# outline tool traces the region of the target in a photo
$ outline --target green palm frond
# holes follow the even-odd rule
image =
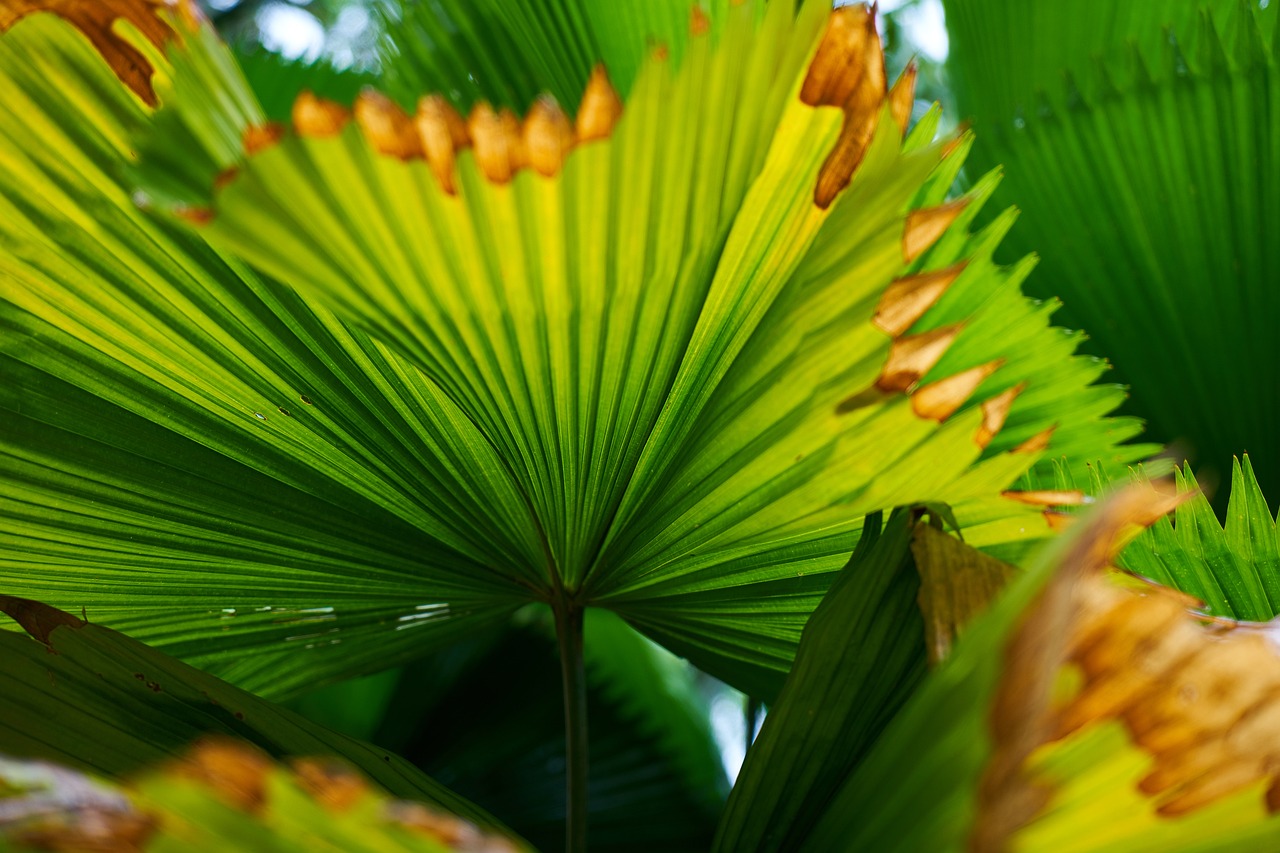
[[[1280,422],[1275,396],[1277,354],[1267,321],[1280,309],[1273,286],[1278,222],[1277,123],[1276,4],[1227,0],[1046,4],[999,0],[947,0],[952,51],[948,66],[963,116],[972,118],[977,137],[972,163],[979,169],[1001,162],[1010,173],[997,198],[1020,205],[1026,226],[1010,238],[1013,248],[1034,247],[1044,260],[1028,289],[1064,299],[1064,321],[1085,327],[1133,389],[1132,412],[1149,420],[1153,439],[1186,441],[1195,459],[1211,464],[1270,444]],[[1257,476],[1270,491],[1280,482],[1280,469],[1268,458]]]
[[[1122,553],[1122,567],[1199,598],[1211,615],[1264,622],[1280,615],[1280,548],[1277,544],[1276,524],[1254,473],[1249,455],[1242,462],[1234,459],[1226,523],[1220,523],[1202,492],[1183,504],[1172,524],[1164,519]],[[1196,480],[1187,467],[1179,478],[1179,489],[1197,490]]]
[[[924,628],[916,602],[921,586],[908,553],[914,520],[907,511],[894,513],[881,533],[878,519],[871,519],[856,552],[808,624],[791,674],[750,750],[723,816],[713,849],[724,851],[798,849],[825,809],[832,793],[861,761],[925,676]]]
[[[1276,523],[1256,478],[1249,455],[1233,463],[1226,523],[1218,520],[1188,465],[1176,473],[1176,488],[1189,495],[1172,518],[1161,519],[1126,548],[1119,557],[1118,565],[1129,572],[1191,595],[1202,603],[1204,612],[1210,616],[1253,621],[1268,621],[1280,614],[1280,547],[1277,543]]]
[[[935,113],[903,139],[862,10],[836,13],[836,45],[866,67],[843,111],[802,90],[830,12],[817,3],[734,6],[676,60],[647,52],[617,119],[602,75],[576,132],[548,102],[537,106],[520,134],[541,134],[525,169],[505,118],[472,113],[471,147],[424,150],[406,115],[372,94],[357,101],[354,121],[335,105],[303,99],[296,134],[270,129],[243,76],[207,29],[176,18],[184,42],[165,57],[147,48],[163,109],[150,113],[71,27],[42,14],[27,17],[0,40],[3,267],[5,450],[19,476],[6,482],[5,585],[11,592],[79,609],[251,689],[278,693],[391,665],[540,600],[606,607],[694,663],[758,697],[777,694],[807,618],[857,542],[865,513],[915,501],[951,503],[971,542],[1000,552],[1049,535],[1036,511],[999,496],[1049,450],[1120,465],[1145,455],[1134,420],[1108,418],[1124,392],[1094,383],[1105,365],[1072,355],[1080,340],[1048,325],[1054,305],[1029,302],[1019,291],[1031,263],[1000,267],[991,256],[1014,219],[1009,213],[973,234],[968,226],[999,181],[993,173],[960,199],[948,195],[970,139],[934,141]],[[133,207],[135,176],[154,206],[196,221],[200,238]],[[838,143],[855,161],[825,163]],[[437,102],[428,117],[456,128]]]
[[[457,518],[494,515],[495,507],[475,508],[433,447],[483,442],[415,369],[374,341],[138,211],[122,181],[123,149],[146,116],[74,33],[56,21],[36,15],[0,43],[6,75],[3,212],[5,301],[1,304],[6,524],[0,539],[8,590],[56,601],[156,644],[248,688],[281,695],[323,681],[390,665],[485,621],[501,618],[519,605],[498,590],[475,597],[451,586],[444,576],[456,571],[473,591],[487,585],[485,565],[500,559],[489,535]],[[451,548],[430,532],[469,529],[480,539]],[[100,124],[88,129],[81,104],[98,103]],[[434,580],[419,584],[423,562],[433,565]],[[156,579],[188,579],[181,591]]]

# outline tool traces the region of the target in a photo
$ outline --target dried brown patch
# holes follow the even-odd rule
[[[367,782],[347,765],[339,761],[328,759],[306,758],[293,760],[291,764],[299,786],[326,808],[335,812],[344,812],[349,810],[358,802],[371,794],[372,790]]]
[[[492,182],[500,184],[509,182],[517,171],[527,163],[519,119],[508,108],[496,111],[487,103],[481,102],[474,107],[467,121],[467,126],[475,154],[475,160],[482,173]]]
[[[934,305],[967,266],[966,261],[947,268],[903,277],[890,283],[881,297],[873,317],[873,323],[884,332],[895,337],[904,334]]]
[[[1084,584],[1102,584],[1101,576],[1126,540],[1126,533],[1136,526],[1146,526],[1172,509],[1177,501],[1148,488],[1133,488],[1116,493],[1098,511],[1081,518],[1082,528],[1061,559],[1060,567],[1022,617],[1007,646],[1003,676],[997,688],[988,723],[995,745],[979,786],[977,816],[969,840],[970,850],[1005,850],[1013,833],[1034,818],[1047,804],[1052,792],[1026,771],[1027,762],[1034,751],[1054,737],[1057,726],[1052,705],[1052,688],[1080,625],[1088,619],[1079,590]]]
[[[422,143],[415,123],[395,102],[375,90],[367,89],[360,93],[354,105],[354,115],[356,122],[369,144],[379,153],[406,161],[424,157]]]
[[[891,344],[886,363],[874,386],[885,392],[905,392],[912,388],[941,358],[961,331],[963,324],[954,324],[915,335],[897,337]]]
[[[118,20],[128,21],[149,41],[159,49],[174,35],[173,30],[158,14],[171,6],[166,0],[0,0],[0,32],[6,31],[24,17],[39,12],[52,13],[82,32],[119,79],[150,107],[159,105],[152,83],[154,69],[143,53],[115,31],[114,26]]]
[[[81,628],[87,622],[61,610],[37,601],[6,595],[0,595],[0,610],[14,620],[35,639],[49,646],[51,632],[58,627]]]
[[[464,121],[454,108],[440,95],[432,95],[421,98],[415,119],[424,155],[433,173],[445,191],[452,194],[456,191],[454,173],[458,151],[470,145],[470,138]]]
[[[890,91],[888,97],[891,114],[895,123],[899,128],[901,135],[906,135],[915,98],[915,90],[918,74],[918,64],[913,60],[902,73]]]
[[[1014,568],[967,545],[957,538],[926,524],[920,524],[915,527],[911,548],[921,583],[917,600],[924,620],[926,646],[931,664],[935,665],[948,657],[952,644],[970,622],[985,610],[1016,573]]]
[[[302,91],[295,100],[291,112],[291,118],[294,130],[297,136],[315,138],[329,138],[338,135],[351,119],[351,111],[339,103],[318,97],[308,91]]]
[[[913,211],[907,216],[902,239],[902,254],[905,261],[910,264],[933,245],[950,227],[968,205],[968,199],[961,198],[935,207]]]
[[[1026,382],[1017,385],[986,401],[981,404],[982,416],[982,422],[974,439],[980,448],[985,449],[990,443],[994,437],[1003,427],[1014,402],[1026,387]]]
[[[211,208],[181,204],[177,204],[172,211],[175,216],[193,225],[204,226],[212,222],[216,216]],[[220,174],[215,180],[215,185],[219,187],[225,186],[226,182]]]
[[[887,86],[881,42],[875,28],[875,14],[872,8],[861,5],[840,7],[832,13],[802,86],[800,100],[809,106],[834,106],[843,109],[844,118],[837,142],[825,161],[819,174],[814,197],[817,206],[825,210],[850,182],[875,132],[886,96]]]
[[[690,25],[690,33],[695,37],[703,36],[710,32],[711,27],[711,23],[710,19],[706,13],[700,6],[695,3],[691,8]]]
[[[1070,527],[1075,517],[1071,514],[1051,509],[1045,509],[1042,514],[1049,528],[1055,532],[1060,532]]]
[[[266,797],[266,779],[272,768],[272,762],[266,754],[244,742],[222,737],[210,737],[197,742],[184,757],[173,763],[173,774],[178,777],[194,780],[208,787],[228,803],[248,813],[256,813],[263,807]]]
[[[1076,490],[1008,490],[1001,493],[1003,497],[1030,505],[1052,507],[1084,505],[1088,500],[1082,491]]]
[[[603,65],[597,65],[592,70],[579,107],[574,126],[576,141],[580,143],[609,137],[622,113],[622,102],[610,81]]]
[[[283,126],[275,122],[269,122],[265,124],[246,127],[242,135],[242,143],[246,155],[252,156],[278,144],[286,132]]]
[[[240,167],[236,166],[231,166],[222,170],[214,179],[214,187],[215,191],[219,191],[233,182],[240,175]]]
[[[951,140],[946,143],[941,152],[941,159],[945,160],[961,147],[969,138],[970,122],[966,120],[960,123]]]
[[[464,851],[482,851],[486,853],[516,853],[517,847],[507,839],[483,833],[479,828],[454,816],[437,811],[421,804],[397,801],[388,804],[387,815],[389,820],[445,846],[450,849]]]
[[[1156,800],[1158,813],[1169,816],[1183,815],[1263,780],[1274,793],[1280,780],[1280,658],[1267,634],[1273,628],[1246,624],[1233,630],[1220,619],[1209,626],[1188,611],[1185,597],[1155,589],[1141,595],[1098,582],[1083,589],[1081,606],[1086,614],[1073,638],[1069,659],[1083,671],[1086,685],[1060,715],[1058,736],[1064,736],[1098,719],[1120,719],[1137,745],[1154,757],[1154,768],[1140,781],[1139,790]]]
[[[1028,438],[1010,451],[1016,453],[1029,454],[1042,452],[1050,446],[1051,438],[1057,428],[1057,423]]]
[[[918,388],[912,395],[912,409],[918,417],[942,422],[951,416],[968,400],[981,384],[1004,364],[1004,359],[997,359]]]
[[[564,112],[553,98],[545,96],[537,100],[526,118],[522,129],[524,150],[529,164],[536,172],[545,176],[552,176],[558,173],[574,142],[573,128]]]

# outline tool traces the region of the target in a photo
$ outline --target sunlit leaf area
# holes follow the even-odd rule
[[[657,0],[0,0],[0,851],[524,851],[1227,852],[1280,850],[1280,263],[1280,4],[1262,0]]]

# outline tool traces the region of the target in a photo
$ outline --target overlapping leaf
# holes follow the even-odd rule
[[[196,738],[212,735],[233,737],[253,743],[275,757],[325,755],[341,758],[395,795],[425,800],[485,825],[498,826],[484,811],[440,785],[403,759],[378,748],[328,730],[282,708],[158,652],[122,634],[36,602],[4,596],[0,600],[0,611],[13,618],[32,635],[0,630],[0,669],[5,685],[0,701],[5,725],[0,731],[0,752],[10,757],[47,759],[108,776],[117,776],[183,753]]]
[[[1187,608],[1192,602],[1183,594],[1152,587],[1136,589],[1105,570],[1133,524],[1147,524],[1173,502],[1144,487],[1121,493],[1079,522],[961,636],[954,654],[928,678],[848,775],[808,773],[797,790],[778,757],[829,744],[820,764],[830,768],[861,753],[840,740],[839,709],[860,713],[858,705],[822,705],[820,697],[863,664],[851,655],[827,679],[801,678],[798,666],[777,707],[801,711],[813,701],[813,726],[778,726],[744,773],[757,782],[725,816],[721,840],[746,836],[752,849],[827,850],[1194,850],[1269,849],[1277,843],[1275,733],[1280,697],[1280,659],[1261,626],[1223,621],[1210,624]],[[798,658],[804,660],[809,643],[837,643],[841,633],[854,637],[853,622],[814,621]],[[817,816],[771,835],[760,815],[807,812]],[[905,559],[905,536],[881,556]]]

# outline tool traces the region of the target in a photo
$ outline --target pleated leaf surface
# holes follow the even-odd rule
[[[948,0],[947,9],[952,48],[949,65],[962,115],[972,119],[978,135],[972,161],[979,169],[1001,162],[1010,174],[997,198],[1022,208],[1025,225],[1010,239],[1013,249],[1034,248],[1044,260],[1028,291],[1065,300],[1063,322],[1089,329],[1096,347],[1117,365],[1118,378],[1132,386],[1130,411],[1149,420],[1153,440],[1178,441],[1197,464],[1214,465],[1246,451],[1268,446],[1280,425],[1275,389],[1278,352],[1270,323],[1280,310],[1275,290],[1277,209],[1277,141],[1280,137],[1274,43],[1277,6],[1244,1],[1045,4],[995,0]],[[1280,487],[1280,469],[1267,457],[1256,474],[1269,493]]]
[[[153,113],[118,81],[77,31],[43,14],[26,17],[0,39],[3,177],[5,450],[19,476],[6,481],[5,585],[10,592],[76,608],[250,688],[278,693],[387,666],[531,602],[563,596],[612,609],[667,647],[756,696],[776,695],[807,618],[856,543],[866,512],[917,501],[951,503],[975,545],[1013,549],[1050,532],[1037,511],[1000,496],[1048,450],[1120,464],[1143,456],[1134,420],[1108,418],[1124,392],[1095,382],[1105,365],[1072,355],[1080,340],[1048,325],[1054,305],[1032,303],[1019,292],[1032,263],[1000,267],[991,258],[1013,215],[971,233],[971,221],[999,181],[994,173],[959,199],[948,195],[970,140],[934,140],[936,113],[903,138],[865,11],[736,5],[674,56],[645,51],[619,116],[593,108],[554,168],[509,146],[512,117],[480,112],[449,170],[423,158],[405,116],[373,94],[356,101],[354,121],[335,105],[320,105],[332,132],[318,133],[314,110],[293,133],[272,129],[234,62],[204,26],[176,17],[168,24],[184,36],[164,57],[141,40],[163,108]],[[855,66],[834,90],[804,91],[824,32]],[[545,102],[520,127],[536,124],[564,129]],[[612,92],[597,74],[587,94]]]

